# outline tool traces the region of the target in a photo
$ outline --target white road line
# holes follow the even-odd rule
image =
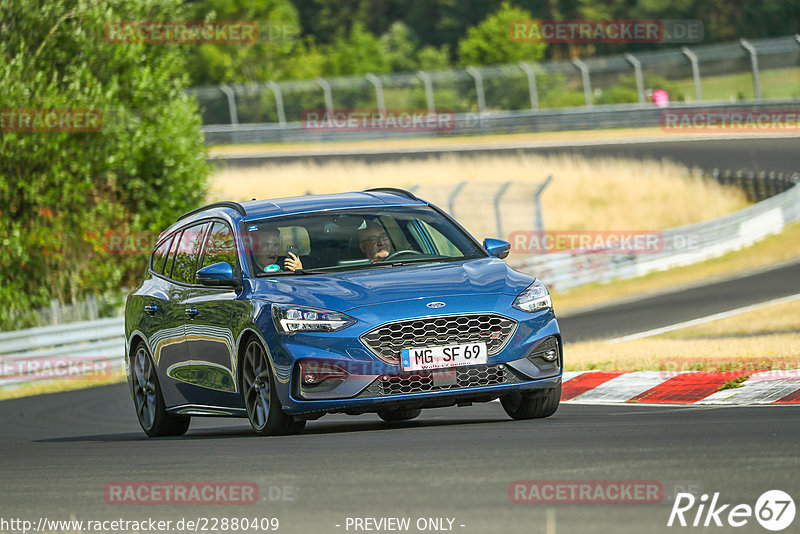
[[[790,296],[784,297],[715,314],[663,327],[632,334],[609,340],[610,343],[615,343],[648,337],[672,331],[697,325],[729,317],[756,310],[765,307],[800,299],[800,294],[796,294]]]

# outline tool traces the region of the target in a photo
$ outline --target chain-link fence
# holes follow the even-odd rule
[[[528,116],[555,111],[583,112],[608,106],[630,109],[655,108],[654,93],[664,94],[672,105],[727,102],[794,101],[800,99],[800,35],[678,49],[575,60],[473,67],[436,71],[273,82],[249,85],[201,87],[190,89],[202,108],[205,133],[218,142],[241,142],[282,141],[281,134],[292,134],[290,140],[327,140],[345,133],[352,138],[405,135],[456,135],[462,133],[476,133],[474,128],[463,128],[464,123],[475,123],[490,132],[503,116]],[[413,128],[396,132],[328,129],[321,131],[302,127],[307,110],[373,110],[384,113],[388,110],[424,110],[431,113],[446,111],[458,117],[462,127],[432,131],[421,131]],[[482,120],[496,116],[498,121]],[[547,127],[558,130],[558,123]]]

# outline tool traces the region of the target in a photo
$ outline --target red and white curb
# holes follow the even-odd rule
[[[609,371],[580,371],[563,373],[561,400],[593,404],[616,403],[711,404],[738,405],[800,404],[800,370],[745,371],[707,372],[639,371],[631,372]],[[719,390],[723,385],[745,374],[750,376],[738,387]]]

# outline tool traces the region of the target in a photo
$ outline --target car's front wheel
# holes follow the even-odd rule
[[[516,392],[500,397],[501,404],[508,415],[514,419],[519,420],[549,417],[555,413],[559,406],[561,394],[561,383],[556,388],[548,389],[544,395],[538,392]]]
[[[251,340],[246,347],[242,363],[241,382],[241,389],[249,420],[256,433],[263,436],[270,435],[281,435],[301,432],[305,425],[305,420],[297,421],[282,411],[275,386],[275,382],[264,350],[259,342],[255,340]]]
[[[155,366],[146,346],[140,342],[136,347],[131,365],[131,373],[134,402],[138,420],[145,433],[151,437],[183,435],[189,428],[191,418],[189,416],[171,415],[166,412],[164,399],[161,391]]]

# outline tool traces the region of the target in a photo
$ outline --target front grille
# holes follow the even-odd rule
[[[485,342],[490,356],[498,353],[507,343],[515,331],[517,324],[515,320],[496,314],[471,314],[465,315],[439,316],[401,321],[385,324],[362,335],[360,339],[373,353],[387,363],[398,364],[400,360],[400,351],[405,348],[414,348],[478,342]]]
[[[380,376],[359,396],[384,396],[485,386],[500,384],[507,384],[521,382],[524,378],[504,364],[496,365],[481,365],[434,371],[430,370]],[[446,379],[448,373],[455,373],[455,380]],[[440,374],[435,377],[436,372]]]

